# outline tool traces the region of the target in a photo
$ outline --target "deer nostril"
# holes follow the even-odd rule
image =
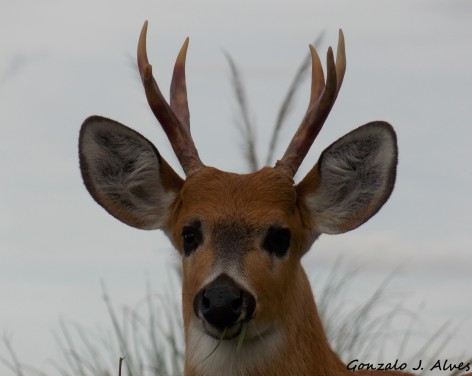
[[[203,292],[202,299],[202,309],[203,307],[206,311],[207,310],[209,309],[211,304],[209,299],[207,297],[206,298],[204,293]]]
[[[232,310],[235,312],[241,313],[242,309],[242,302],[241,293],[240,296],[234,300],[233,299],[232,306]]]

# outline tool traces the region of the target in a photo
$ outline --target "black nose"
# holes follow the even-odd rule
[[[233,279],[226,274],[222,274],[200,291],[196,296],[194,300],[194,308],[196,315],[203,318],[211,325],[221,330],[232,326],[238,321],[246,320],[251,318],[255,308],[255,299],[251,294],[237,286]]]

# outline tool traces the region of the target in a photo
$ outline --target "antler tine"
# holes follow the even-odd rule
[[[314,47],[310,45],[312,60],[312,80],[310,100],[307,111],[302,121],[281,160],[278,160],[275,167],[282,170],[284,174],[293,178],[306,155],[321,129],[335,101],[343,80],[346,64],[344,37],[340,29],[336,63],[335,62],[332,48],[328,47],[327,58],[327,76],[325,84],[323,71],[319,57]]]
[[[198,152],[191,137],[190,131],[185,79],[185,56],[188,44],[188,38],[185,42],[179,54],[177,59],[172,82],[171,97],[172,107],[167,103],[160,90],[152,74],[152,67],[149,63],[146,49],[147,21],[145,21],[139,39],[137,51],[137,58],[139,71],[149,105],[152,111],[163,128],[187,177],[200,169],[203,165],[199,157]]]
[[[307,110],[307,114],[311,110],[318,100],[323,91],[325,87],[325,82],[323,68],[318,54],[314,46],[310,44],[309,46],[312,60],[312,75],[311,92],[310,99]]]
[[[346,69],[346,57],[345,46],[344,35],[342,29],[339,29],[339,35],[337,52],[336,57],[336,63],[337,85],[337,91],[336,96],[339,91],[341,87],[344,77]]]
[[[187,97],[185,70],[186,56],[189,42],[189,38],[187,37],[179,53],[175,63],[171,85],[170,94],[170,106],[188,132],[190,133],[190,118]]]

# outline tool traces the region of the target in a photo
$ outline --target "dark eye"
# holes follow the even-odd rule
[[[185,255],[188,256],[201,244],[202,240],[202,234],[200,228],[192,226],[185,226],[182,232],[184,251]]]
[[[286,255],[289,249],[290,244],[291,236],[290,230],[288,228],[274,227],[270,227],[263,242],[262,246],[265,250],[279,258],[280,258]]]

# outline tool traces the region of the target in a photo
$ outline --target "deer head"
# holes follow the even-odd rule
[[[327,56],[327,82],[316,50],[311,45],[312,69],[311,96],[306,114],[283,156],[275,165],[249,174],[235,174],[204,165],[191,138],[185,76],[186,40],[176,60],[170,91],[170,103],[166,102],[152,74],[146,51],[146,22],[138,43],[138,66],[149,105],[167,135],[186,176],[183,180],[161,156],[151,142],[133,130],[113,120],[96,116],[86,119],[81,128],[79,143],[80,166],[84,182],[92,197],[109,213],[128,225],[142,229],[162,229],[181,255],[183,270],[182,299],[186,346],[185,375],[312,375],[317,370],[327,375],[345,370],[340,360],[330,349],[320,322],[309,283],[300,261],[321,233],[340,234],[358,227],[376,213],[390,196],[395,182],[397,159],[396,134],[388,123],[379,121],[368,123],[352,131],[328,147],[308,174],[296,185],[293,178],[333,106],[342,83],[346,65],[344,39],[340,30],[336,61],[330,47]],[[220,340],[217,350],[209,356]]]

